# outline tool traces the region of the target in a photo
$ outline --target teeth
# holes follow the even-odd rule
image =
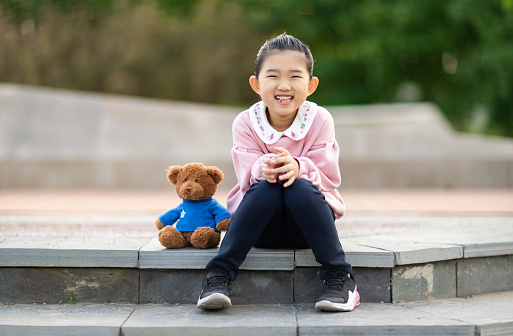
[[[284,102],[288,102],[294,97],[290,96],[276,96],[275,99],[283,103]]]

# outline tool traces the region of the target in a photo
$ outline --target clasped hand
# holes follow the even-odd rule
[[[299,164],[284,147],[276,147],[277,154],[271,158],[264,158],[263,161],[266,165],[261,171],[263,177],[266,178],[269,183],[274,183],[278,182],[283,183],[283,186],[286,187],[290,186],[295,180],[298,176],[299,172]]]

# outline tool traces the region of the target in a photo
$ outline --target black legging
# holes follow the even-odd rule
[[[321,192],[309,182],[298,178],[291,186],[285,188],[279,183],[271,183],[264,181],[253,184],[246,193],[240,205],[234,214],[218,253],[206,266],[207,270],[218,269],[226,270],[231,281],[236,279],[240,266],[253,246],[268,248],[311,248],[316,259],[321,264],[320,271],[320,278],[325,279],[327,272],[341,270],[349,274],[353,273],[351,266],[345,259],[345,254],[340,243],[334,220],[334,216],[332,211]]]

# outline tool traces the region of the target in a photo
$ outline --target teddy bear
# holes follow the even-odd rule
[[[181,248],[188,246],[192,246],[199,249],[203,249],[215,247],[219,244],[221,235],[220,231],[227,231],[231,220],[231,215],[218,201],[213,198],[219,184],[224,177],[223,172],[215,166],[206,166],[201,163],[189,163],[183,166],[172,165],[167,171],[167,177],[170,183],[175,186],[176,193],[183,200],[180,205],[160,215],[155,222],[156,226],[159,230],[158,238],[162,246],[172,249]],[[178,220],[176,227],[172,225]]]

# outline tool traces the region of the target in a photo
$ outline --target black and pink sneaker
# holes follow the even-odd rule
[[[357,287],[353,275],[345,273],[342,271],[334,271],[329,273],[324,281],[324,288],[316,303],[315,307],[320,310],[329,311],[340,311],[344,312],[351,311],[360,304],[360,296],[357,290]]]
[[[207,276],[203,279],[201,292],[197,304],[197,308],[203,309],[214,310],[223,309],[231,307],[230,290],[231,281],[229,279],[226,272],[222,270],[216,269],[209,272]]]

